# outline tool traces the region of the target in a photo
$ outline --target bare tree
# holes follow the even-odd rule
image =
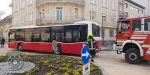
[[[5,12],[1,10],[0,11],[0,19],[4,14]]]

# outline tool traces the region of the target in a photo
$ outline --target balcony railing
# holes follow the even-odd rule
[[[77,21],[85,21],[85,19],[83,18],[76,18],[71,16],[68,16],[64,17],[61,18],[59,17],[60,18],[54,17],[49,17],[36,19],[36,24],[39,24],[37,25],[42,24],[66,24],[73,23]]]
[[[47,3],[73,3],[81,5],[84,5],[85,4],[85,0],[36,0],[36,5]]]
[[[119,11],[118,14],[121,16],[125,16],[125,13],[123,11]]]

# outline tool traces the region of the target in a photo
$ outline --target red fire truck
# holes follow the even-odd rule
[[[101,26],[98,23],[90,21],[78,21],[80,22],[76,22],[73,24],[60,25],[46,26],[30,26],[16,27],[10,28],[9,36],[9,40],[8,47],[11,48],[17,49],[21,51],[24,50],[32,50],[46,52],[54,52],[56,54],[60,54],[64,53],[71,54],[75,54],[79,55],[81,54],[81,50],[83,46],[86,42],[88,33],[93,33],[93,36],[97,42],[97,51],[96,49],[95,54],[101,50],[101,41],[100,30]],[[53,50],[52,43],[52,42],[54,39],[57,43],[55,50],[55,51]]]
[[[118,25],[116,30],[116,34],[115,39],[116,37],[116,42],[113,46],[113,49],[117,51],[117,54],[125,53],[125,58],[127,62],[133,64],[137,64],[141,62],[143,60],[150,60],[150,16],[146,16],[144,17],[132,18],[126,19],[122,19],[118,21]]]

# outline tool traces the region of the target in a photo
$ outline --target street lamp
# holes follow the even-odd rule
[[[104,45],[104,34],[103,27],[103,23],[105,16],[102,15],[102,34],[103,32],[102,39],[102,45]]]
[[[40,15],[40,25],[41,23],[41,12],[39,13]]]

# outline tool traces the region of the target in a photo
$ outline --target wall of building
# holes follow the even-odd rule
[[[126,1],[125,0],[124,11],[126,13],[128,13],[128,18],[139,17],[140,16],[144,16],[144,11],[145,10],[133,4]],[[143,12],[141,12],[142,10]]]
[[[85,0],[85,5],[81,4],[69,3],[66,2],[65,4],[64,2],[56,3],[48,2],[44,4],[38,5],[36,5],[36,0],[33,0],[33,3],[30,4],[29,0],[20,0],[17,2],[16,0],[12,0],[12,11],[13,17],[12,22],[12,26],[18,26],[16,27],[22,26],[37,25],[37,19],[42,18],[42,12],[44,8],[45,10],[45,14],[44,12],[45,17],[52,18],[53,18],[52,20],[56,18],[56,7],[62,7],[63,13],[63,17],[70,16],[75,16],[75,8],[78,8],[79,12],[78,13],[79,18],[84,18],[85,20],[89,20],[94,21],[102,25],[102,15],[105,16],[106,16],[106,20],[103,22],[104,28],[106,31],[105,35],[108,35],[105,39],[108,40],[114,40],[114,37],[109,37],[108,32],[110,31],[108,30],[112,30],[112,27],[116,27],[117,24],[116,23],[118,19],[118,9],[123,12],[123,4],[124,0],[98,0],[91,2],[93,0]],[[92,12],[95,12],[93,13],[95,17],[92,20]],[[51,25],[46,23],[42,25]],[[118,5],[121,8],[120,10],[118,7]],[[40,16],[39,12],[40,13],[41,11],[41,16]],[[68,18],[72,18],[74,17],[70,17]],[[90,13],[91,11],[91,15]],[[53,24],[52,22],[51,24]]]
[[[150,1],[149,3],[150,0],[143,0],[145,1],[141,0],[131,0],[134,1],[143,6],[146,8],[145,11],[145,15],[150,15]]]

